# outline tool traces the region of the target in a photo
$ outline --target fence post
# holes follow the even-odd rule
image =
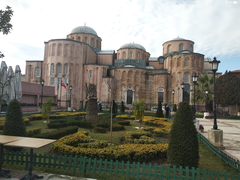
[[[83,160],[82,169],[83,167],[83,175],[85,178],[86,174],[86,159],[88,158],[84,157]]]

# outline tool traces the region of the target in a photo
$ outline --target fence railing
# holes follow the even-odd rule
[[[104,174],[114,175],[112,174],[123,176],[136,178],[137,179],[142,178],[155,179],[159,178],[168,180],[169,179],[180,179],[184,180],[186,179],[205,180],[209,179],[211,180],[216,179],[220,179],[240,180],[240,174],[236,175],[233,173],[227,175],[227,172],[221,173],[219,171],[213,172],[213,170],[207,171],[205,169],[201,170],[198,168],[185,168],[173,166],[171,168],[169,165],[165,167],[164,165],[159,166],[155,165],[142,163],[143,164],[137,163],[111,161],[99,159],[100,160],[83,157],[64,156],[50,155],[34,154],[33,159],[33,167],[40,167],[47,168],[62,169],[71,170],[74,177],[77,171],[81,171],[84,177],[88,173],[95,173]],[[4,162],[7,164],[15,164],[24,165],[28,168],[29,158],[29,153],[17,152],[18,153],[10,152],[4,152]]]
[[[210,143],[207,138],[205,138],[202,134],[198,132],[198,136],[199,140],[203,142],[210,150],[222,160],[230,166],[235,169],[239,172],[240,172],[240,163],[238,159],[236,162],[236,160],[229,156],[225,153]]]

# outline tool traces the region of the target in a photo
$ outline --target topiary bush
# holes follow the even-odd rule
[[[100,127],[94,127],[93,129],[95,133],[106,133],[107,131],[107,129]]]
[[[173,110],[175,113],[177,111],[177,107],[175,103],[174,105]]]
[[[6,119],[4,125],[3,135],[18,136],[25,136],[26,134],[26,130],[25,123],[23,119],[23,116],[20,104],[16,99],[13,99],[9,104],[8,109],[7,107]],[[7,147],[8,150],[13,151],[20,151],[22,148]]]
[[[113,124],[112,127],[112,131],[118,131],[125,130],[124,126],[119,124]]]
[[[161,101],[159,101],[158,106],[158,108],[156,113],[156,117],[162,117],[163,119],[164,115],[163,117],[162,105]]]
[[[124,126],[129,126],[130,125],[130,121],[118,121],[117,123]]]
[[[125,108],[124,103],[122,100],[120,108],[120,112],[123,113],[125,112]]]
[[[193,115],[192,110],[190,106],[187,102],[181,102],[179,105],[178,111],[176,113],[175,117],[170,133],[170,137],[169,146],[167,154],[168,160],[170,164],[178,166],[181,166],[185,168],[186,166],[191,167],[195,167],[197,168],[199,164],[199,147],[198,142],[197,131],[194,125],[193,120]]]

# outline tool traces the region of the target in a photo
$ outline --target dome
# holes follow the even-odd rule
[[[174,41],[190,41],[194,43],[193,41],[179,37],[178,37],[176,38],[175,38],[171,40],[164,42],[163,44],[167,42]]]
[[[146,50],[142,45],[134,43],[127,43],[129,44],[125,44],[120,47],[120,49],[141,49],[145,51],[146,53]]]
[[[95,30],[90,27],[86,26],[81,26],[74,28],[71,32],[70,34],[80,33],[91,34],[98,36]]]

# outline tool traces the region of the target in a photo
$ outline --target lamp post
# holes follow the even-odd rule
[[[42,106],[43,94],[43,88],[45,81],[43,79],[41,80],[42,90],[41,100],[41,104]]]
[[[196,110],[195,105],[195,85],[197,81],[198,77],[195,72],[193,76],[192,77],[192,78],[194,85],[194,105],[193,109],[194,113],[193,111],[194,115],[194,121],[195,119],[195,114]]]
[[[182,101],[184,101],[184,89],[185,85],[183,81],[181,85],[182,91]]]
[[[121,82],[121,103],[122,101],[122,88],[123,84]]]
[[[174,98],[175,90],[173,88],[172,92],[173,96],[173,106],[174,106]],[[173,107],[173,108],[174,108],[174,107]]]
[[[217,130],[218,126],[217,128],[216,113],[216,97],[215,82],[215,76],[217,69],[218,71],[218,66],[220,62],[221,61],[216,60],[216,57],[214,57],[214,59],[215,60],[208,62],[212,64],[212,69],[214,77],[214,122],[213,129],[216,130]]]
[[[69,87],[70,91],[70,102],[69,107],[71,107],[71,94],[72,86]]]
[[[207,113],[207,104],[208,94],[208,90],[205,91],[206,95],[206,106],[205,104],[206,108],[205,109]]]
[[[66,111],[67,109],[67,92],[68,88],[67,90],[68,83],[66,83]]]

